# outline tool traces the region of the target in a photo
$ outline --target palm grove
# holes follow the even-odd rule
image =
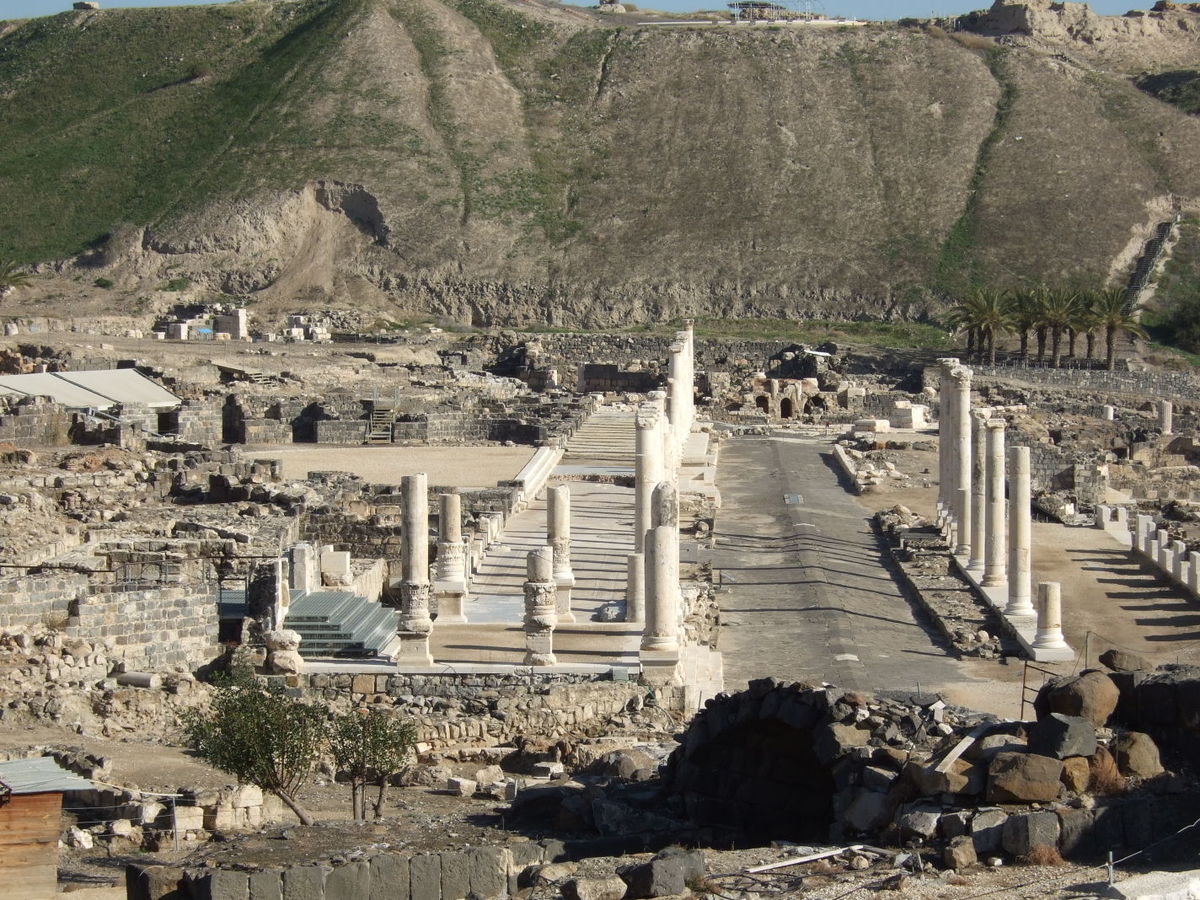
[[[1048,351],[1051,366],[1060,367],[1065,356],[1076,359],[1080,337],[1084,343],[1084,360],[1095,360],[1099,341],[1103,340],[1106,368],[1114,368],[1118,339],[1126,335],[1143,338],[1147,336],[1123,290],[1114,288],[1094,291],[1082,291],[1040,287],[1029,290],[1015,291],[978,290],[955,306],[950,312],[950,322],[967,337],[967,355],[995,364],[997,336],[1011,333],[1018,337],[1020,358],[1029,360],[1031,336],[1036,345],[1036,361],[1045,362]]]

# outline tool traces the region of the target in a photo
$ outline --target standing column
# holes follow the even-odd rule
[[[438,602],[438,623],[466,623],[464,601],[468,593],[466,561],[466,549],[463,543],[461,521],[461,498],[459,494],[439,494],[439,536],[436,575],[433,592]]]
[[[1010,449],[1008,514],[1009,518],[1009,538],[1008,601],[1004,612],[1007,617],[1030,617],[1036,614],[1032,601],[1032,523],[1031,500],[1030,448],[1026,446],[1015,446]]]
[[[1173,402],[1164,400],[1159,402],[1158,409],[1159,427],[1162,434],[1169,435],[1173,433]]]
[[[662,443],[660,434],[661,418],[653,407],[646,405],[637,412],[635,423],[635,499],[634,522],[634,551],[639,552],[643,549],[646,533],[650,528],[652,495],[654,488],[663,477]]]
[[[401,642],[396,663],[404,665],[433,665],[433,660],[429,647],[429,637],[432,627],[429,609],[428,518],[427,477],[425,472],[402,477],[403,516],[403,545],[401,593],[401,604],[398,635]]]
[[[952,401],[949,380],[949,371],[958,364],[957,358],[939,358],[937,362],[939,367],[939,385],[938,436],[939,472],[938,507],[939,518],[943,518],[948,511],[951,501],[951,487],[949,483],[950,453],[949,445],[952,419],[951,405]]]
[[[661,525],[651,530],[647,537],[645,556],[646,592],[645,625],[641,642],[642,653],[678,653],[678,615],[674,598],[678,585],[672,585],[672,573],[670,569],[671,545],[678,540],[677,530],[668,525]]]
[[[981,575],[984,569],[986,534],[986,430],[987,413],[981,411],[973,411],[971,416],[972,434],[971,477],[971,542],[968,570]]]
[[[575,618],[571,609],[571,600],[575,579],[571,565],[570,490],[567,485],[560,485],[549,489],[547,493],[548,541],[552,550],[553,576],[557,588],[558,620],[562,622],[573,623]]]
[[[553,652],[553,632],[558,620],[557,611],[556,584],[553,577],[553,550],[548,546],[529,552],[527,559],[527,579],[524,584],[524,616],[523,627],[526,637],[526,652],[523,664],[531,666],[552,666],[557,662]]]
[[[667,582],[667,596],[660,601],[663,609],[668,609],[678,622],[682,601],[679,580],[679,530],[678,490],[669,482],[665,481],[657,485],[653,493],[651,530],[654,531],[660,527],[669,527],[674,538],[663,547],[664,559],[659,562],[665,567]]]
[[[684,441],[690,434],[695,417],[695,405],[694,401],[695,389],[695,352],[694,323],[689,318],[685,323],[685,327],[683,333],[685,345],[684,402],[685,426]]]
[[[672,454],[673,458],[677,458],[686,438],[688,424],[686,420],[684,396],[686,389],[685,381],[686,377],[685,344],[681,340],[670,344],[668,369],[669,387],[668,400],[673,442],[676,452]]]
[[[1006,423],[1002,420],[990,420],[986,422],[986,542],[984,575],[981,583],[985,586],[999,586],[1005,584],[1006,574],[1005,468],[1004,439]]]
[[[953,482],[955,487],[954,510],[957,532],[957,545],[953,551],[958,555],[969,555],[971,550],[971,477],[972,473],[971,444],[971,401],[970,396],[972,371],[965,367],[956,367],[951,374],[953,390],[955,394],[952,445],[954,471]]]
[[[645,555],[640,552],[627,555],[627,585],[625,615],[625,622],[638,623],[644,621],[645,611]]]
[[[1041,582],[1038,586],[1037,626],[1032,646],[1035,650],[1064,649],[1068,648],[1061,627],[1061,585],[1057,582]]]
[[[648,393],[649,401],[659,416],[660,464],[662,473],[659,480],[666,479],[674,482],[678,478],[676,451],[674,439],[673,424],[670,418],[670,408],[667,391],[658,390]]]

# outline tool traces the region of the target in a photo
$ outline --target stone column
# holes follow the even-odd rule
[[[670,419],[670,412],[667,391],[658,390],[648,393],[649,402],[659,417],[658,436],[660,443],[660,468],[661,474],[658,480],[667,480],[676,481],[678,476],[676,450],[674,439],[673,424]]]
[[[669,525],[655,527],[647,536],[645,559],[646,591],[645,624],[641,645],[643,650],[664,651],[674,651],[678,649],[677,627],[678,621],[671,581],[671,543],[677,539]]]
[[[952,386],[955,394],[952,442],[952,463],[954,467],[953,482],[955,488],[953,512],[957,531],[957,545],[953,551],[958,555],[969,555],[971,550],[971,463],[971,369],[964,367],[957,367],[951,372]]]
[[[1015,446],[1010,449],[1009,490],[1008,514],[1009,518],[1009,544],[1008,601],[1004,612],[1007,617],[1033,617],[1036,613],[1032,600],[1032,531],[1030,453],[1029,446]]]
[[[290,586],[292,590],[308,592],[316,590],[320,587],[320,574],[318,548],[309,543],[303,542],[292,546],[290,553],[291,569]]]
[[[1159,430],[1165,435],[1169,435],[1173,433],[1173,403],[1169,401],[1159,401],[1158,410]]]
[[[986,424],[986,533],[985,564],[982,585],[987,586],[1000,586],[1006,582],[1005,458],[1005,431],[1006,423],[1002,420],[989,420]]]
[[[982,411],[973,411],[971,416],[972,434],[971,475],[971,529],[970,552],[968,568],[971,572],[983,574],[986,538],[986,428],[987,414]]]
[[[952,402],[949,373],[952,368],[958,365],[958,358],[939,358],[937,362],[939,367],[939,381],[938,440],[939,474],[938,509],[939,519],[948,512],[953,496],[950,481],[950,441],[952,414],[951,408]]]
[[[571,561],[570,489],[566,484],[550,488],[547,492],[548,543],[552,551],[553,577],[557,587],[558,617],[559,622],[574,623],[575,618],[571,609],[572,592],[575,582]]]
[[[401,644],[396,660],[400,665],[433,665],[433,660],[429,647],[429,638],[432,627],[429,608],[430,591],[428,555],[428,516],[427,477],[425,472],[402,477],[403,516],[402,521],[403,554],[402,559],[401,604],[398,635]]]
[[[678,457],[687,433],[686,413],[684,407],[685,381],[686,377],[685,345],[681,340],[670,344],[668,365],[669,391],[668,397],[669,407],[668,415],[671,423],[672,438],[676,452],[673,456]]]
[[[463,542],[461,522],[461,498],[459,494],[450,493],[439,495],[439,536],[436,575],[433,592],[438,601],[438,623],[466,623],[464,602],[468,593],[467,578],[466,549]]]
[[[524,584],[524,617],[523,626],[526,637],[526,652],[523,664],[531,666],[553,666],[557,661],[553,652],[553,632],[558,620],[557,609],[556,585],[553,575],[553,552],[549,546],[529,552],[527,559],[527,579]]]
[[[1103,419],[1107,421],[1115,421],[1115,407],[1111,405],[1103,405],[1102,409]]]
[[[684,441],[686,441],[695,419],[695,405],[694,401],[695,387],[695,354],[694,323],[690,319],[685,321],[685,326],[682,335],[685,343],[684,372],[684,396],[683,401],[684,423]]]
[[[634,552],[642,552],[646,533],[650,529],[652,496],[654,488],[663,478],[662,440],[660,435],[661,419],[656,409],[647,404],[638,410],[635,421],[635,499],[634,522]]]
[[[1064,649],[1068,647],[1061,628],[1061,585],[1057,582],[1041,582],[1038,586],[1037,628],[1032,646],[1036,650]]]
[[[674,538],[663,547],[664,558],[659,563],[665,567],[667,575],[667,596],[662,601],[662,608],[672,610],[672,615],[678,620],[682,599],[679,580],[680,567],[678,490],[669,482],[665,481],[657,485],[653,493],[651,531],[661,527],[669,528]]]
[[[625,622],[638,623],[644,622],[645,610],[645,555],[639,552],[627,555],[627,584],[625,618]]]

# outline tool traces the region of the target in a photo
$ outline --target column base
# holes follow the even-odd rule
[[[429,633],[399,631],[398,636],[400,643],[400,647],[394,658],[398,666],[432,666],[434,661],[429,649]]]
[[[462,583],[444,582],[439,582],[434,584],[433,595],[438,605],[438,613],[437,624],[462,624],[468,621],[464,611],[464,602],[467,596],[466,588]]]
[[[535,667],[548,667],[557,665],[557,659],[553,653],[543,653],[531,651],[527,651],[523,661],[523,665]]]
[[[677,684],[680,680],[679,668],[680,652],[677,648],[670,650],[651,650],[641,649],[639,656],[641,667],[641,681],[651,685],[660,685]]]
[[[571,578],[570,582],[560,581],[556,583],[557,591],[557,619],[559,623],[575,623],[576,619],[571,607],[572,590],[574,585],[574,578]]]

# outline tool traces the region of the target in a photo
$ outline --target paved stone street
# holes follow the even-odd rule
[[[715,564],[723,575],[721,649],[724,653],[727,691],[740,690],[749,679],[769,675],[818,683],[823,680],[848,688],[887,690],[926,690],[951,682],[972,680],[964,665],[948,657],[919,619],[882,562],[880,550],[864,510],[841,485],[826,441],[793,437],[738,438],[724,444],[718,482],[724,501],[716,522]]]

